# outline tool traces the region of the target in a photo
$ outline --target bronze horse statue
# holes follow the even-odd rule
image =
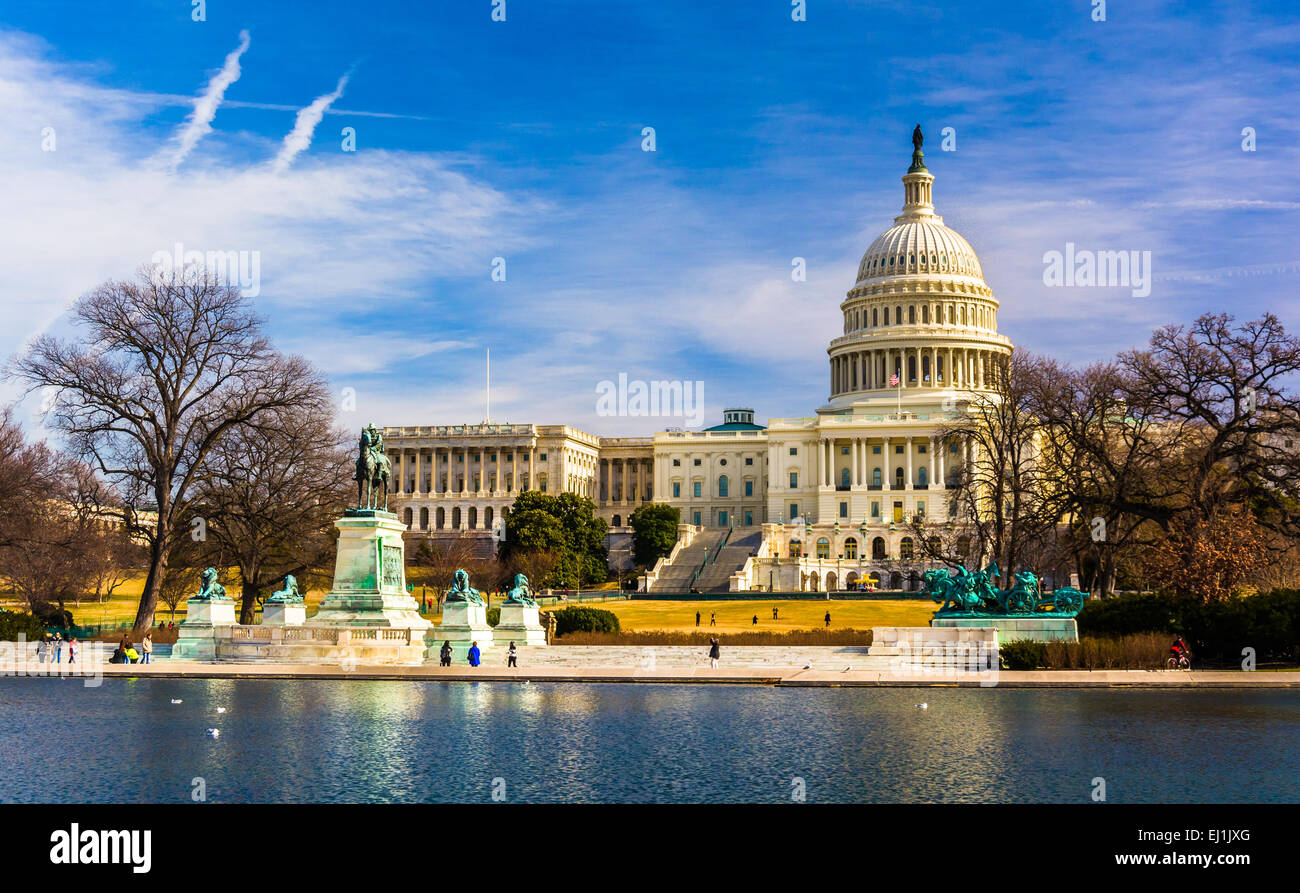
[[[362,430],[359,443],[359,451],[354,478],[358,487],[358,508],[373,509],[379,508],[379,501],[376,497],[375,489],[382,489],[383,510],[387,511],[387,503],[391,473],[391,464],[385,453],[382,435],[374,425],[370,425]]]

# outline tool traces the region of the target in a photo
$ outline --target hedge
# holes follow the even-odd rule
[[[588,607],[567,607],[551,612],[556,619],[556,636],[562,636],[571,632],[620,633],[620,624],[617,615],[610,611]]]
[[[24,634],[27,641],[35,641],[41,638],[45,633],[45,625],[37,618],[29,614],[0,609],[0,640],[9,641],[17,641],[19,634]]]

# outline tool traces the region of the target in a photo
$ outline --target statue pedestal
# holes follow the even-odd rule
[[[1052,617],[1050,612],[1029,615],[1004,617],[976,616],[968,617],[954,616],[936,617],[931,620],[931,628],[945,628],[966,629],[975,628],[991,628],[997,630],[997,640],[1001,643],[1019,640],[1042,642],[1062,641],[1067,642],[1078,642],[1077,622],[1074,617]]]
[[[472,643],[476,641],[481,652],[485,652],[493,645],[494,631],[486,621],[486,606],[462,602],[444,602],[441,624],[434,629],[430,629],[426,636],[426,661],[438,662],[443,641],[450,641],[452,648],[453,663],[463,664]]]
[[[305,622],[306,618],[305,604],[298,602],[279,603],[275,602],[266,602],[263,606],[263,615],[262,624],[268,626],[300,626]]]
[[[187,616],[178,626],[178,638],[172,650],[172,657],[181,659],[216,660],[217,639],[229,635],[229,629],[237,624],[234,600],[227,598],[215,598],[206,600],[190,599],[187,603]]]
[[[339,535],[335,575],[332,590],[322,600],[319,611],[311,620],[311,626],[354,626],[425,630],[432,624],[419,614],[418,603],[406,590],[403,535],[406,528],[393,513],[377,510],[346,510],[344,517],[335,522]]]
[[[494,637],[503,644],[513,641],[518,646],[547,645],[546,633],[539,620],[539,607],[506,602],[500,606],[500,622],[494,630]]]

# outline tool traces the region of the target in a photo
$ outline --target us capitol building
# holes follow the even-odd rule
[[[396,509],[414,534],[489,536],[521,489],[577,493],[592,499],[616,538],[626,538],[628,515],[648,501],[677,506],[683,523],[677,551],[645,579],[652,590],[834,590],[870,584],[887,589],[919,588],[919,572],[929,567],[913,544],[909,521],[915,516],[944,521],[957,517],[958,504],[947,491],[954,476],[971,458],[967,442],[942,436],[973,396],[991,386],[996,359],[1011,352],[1011,341],[997,333],[998,304],[970,244],[936,215],[918,127],[910,166],[903,177],[904,203],[892,226],[870,244],[841,306],[844,333],[829,342],[829,399],[809,417],[770,419],[766,427],[754,423],[753,409],[725,409],[722,424],[699,431],[670,430],[639,438],[604,438],[561,425],[494,424],[384,428],[384,437],[393,467]]]

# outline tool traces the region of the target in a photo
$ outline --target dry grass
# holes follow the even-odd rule
[[[805,646],[866,645],[871,643],[871,629],[838,628],[834,629],[819,629],[725,633],[700,631],[660,630],[639,630],[620,633],[595,633],[573,632],[558,638],[555,645],[609,645],[632,646],[676,645],[687,646],[707,646],[711,636],[717,635],[721,644],[727,646]]]
[[[1084,637],[1078,643],[1055,642],[1046,644],[1043,666],[1049,669],[1123,669],[1127,670],[1164,669],[1169,653],[1169,636],[1165,634],[1147,633],[1113,637]]]
[[[695,612],[701,615],[698,631],[707,634],[778,633],[824,629],[824,614],[831,613],[830,630],[864,630],[876,626],[928,626],[937,605],[927,600],[838,600],[834,599],[780,600],[633,600],[595,604],[591,606],[616,613],[624,632],[661,631],[696,631]],[[710,626],[711,614],[716,614],[716,626]],[[773,606],[778,609],[778,619],[772,619]]]

